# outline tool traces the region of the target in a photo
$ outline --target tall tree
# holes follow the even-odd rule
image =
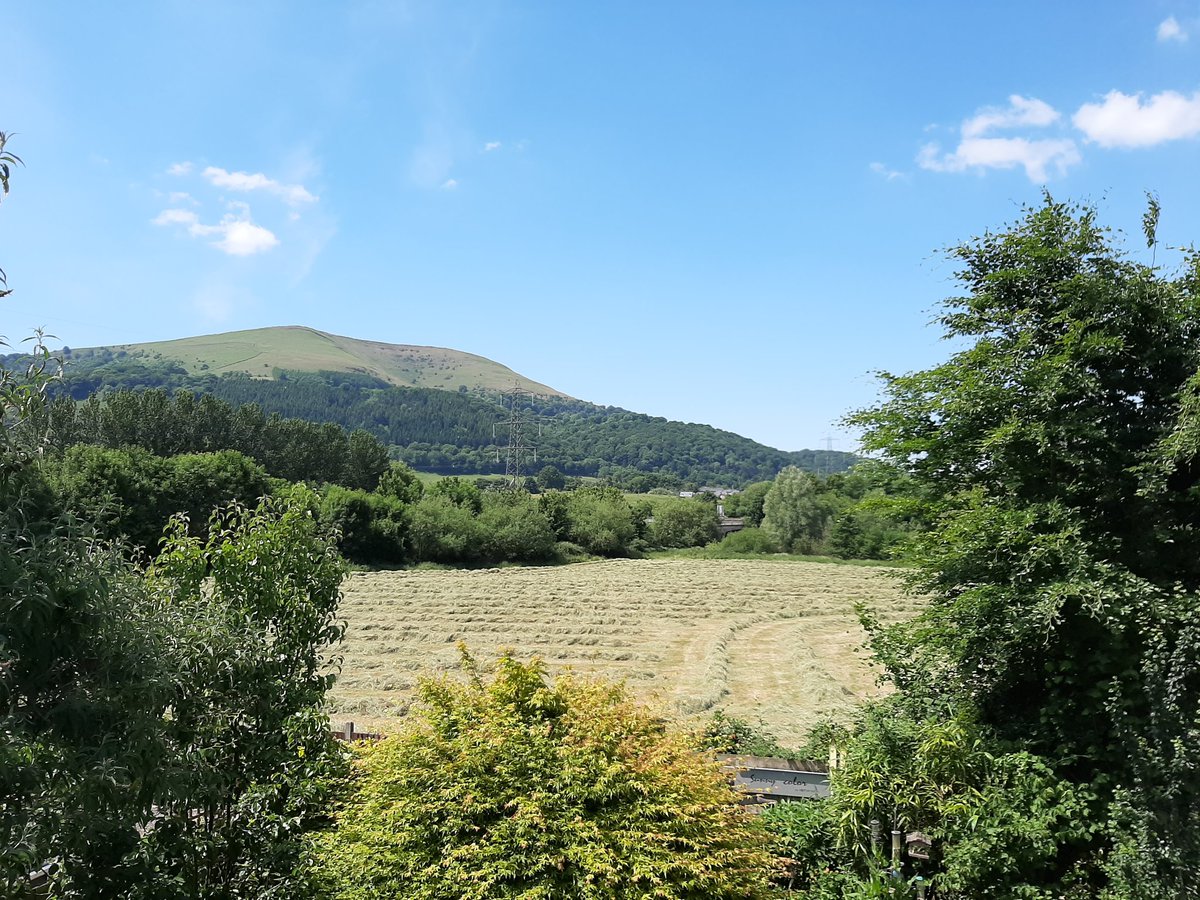
[[[1194,884],[1200,852],[1200,781],[1195,735],[1200,723],[1200,661],[1192,651],[1200,634],[1200,462],[1194,432],[1200,341],[1200,258],[1189,250],[1176,274],[1136,262],[1115,245],[1092,211],[1047,199],[1010,227],[953,248],[965,294],[947,300],[940,320],[948,338],[969,345],[932,370],[884,378],[885,402],[849,419],[865,430],[864,447],[883,454],[909,474],[928,503],[934,526],[919,544],[912,585],[930,597],[928,611],[914,622],[877,632],[873,645],[909,708],[922,716],[950,708],[966,713],[1001,746],[1026,749],[1048,761],[1061,776],[1095,791],[1094,814],[1109,830],[1093,829],[1093,863],[1106,858],[1112,896],[1185,896]],[[1059,873],[1079,860],[1064,854]]]
[[[763,527],[772,532],[786,549],[810,553],[823,534],[831,512],[825,498],[820,495],[816,478],[794,466],[788,466],[779,473],[763,501]]]

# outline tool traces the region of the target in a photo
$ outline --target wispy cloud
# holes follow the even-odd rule
[[[190,173],[193,167],[191,162],[186,162],[175,163],[169,166],[166,173],[173,176],[182,176]]]
[[[502,145],[501,141],[489,141],[484,144],[483,149],[484,153],[492,152],[501,149]]]
[[[940,172],[962,172],[971,170],[1023,168],[1031,181],[1042,182],[1047,181],[1052,168],[1056,175],[1063,175],[1071,165],[1077,164],[1081,159],[1075,141],[1068,139],[975,138],[963,140],[953,153],[942,154],[936,144],[926,145],[917,156],[917,163],[924,169]]]
[[[1159,42],[1185,42],[1188,38],[1188,33],[1174,16],[1170,16],[1158,25],[1157,30],[1157,38]]]
[[[870,171],[890,181],[906,177],[905,173],[890,168],[881,162],[872,162],[869,166]]]
[[[208,243],[227,254],[237,256],[248,256],[267,251],[278,245],[279,241],[273,232],[253,222],[250,216],[249,206],[238,204],[236,209],[228,213],[216,224],[203,224],[192,210],[173,208],[164,210],[152,220],[153,224],[162,227],[175,225],[184,226],[189,236],[216,238]]]
[[[1141,94],[1128,95],[1118,91],[1110,91],[1100,103],[1084,104],[1074,115],[1073,122],[1088,138],[1103,147],[1135,148],[1151,146],[1168,141],[1192,137],[1200,135],[1200,90],[1189,97],[1174,91],[1167,91],[1154,95],[1144,102]]]
[[[916,162],[923,169],[939,172],[983,171],[993,169],[1023,168],[1028,178],[1035,182],[1045,182],[1052,172],[1056,175],[1063,175],[1070,166],[1079,163],[1081,158],[1074,140],[1067,138],[998,137],[989,135],[992,131],[1025,128],[1043,128],[1054,124],[1062,118],[1059,112],[1041,100],[1012,94],[1007,107],[985,107],[963,122],[960,128],[960,142],[953,151],[946,152],[936,143],[927,144],[920,150]]]
[[[215,186],[229,190],[242,192],[261,191],[277,196],[289,205],[299,205],[314,202],[318,199],[301,184],[285,184],[270,178],[262,173],[231,172],[219,167],[209,166],[204,169],[203,176]]]
[[[1043,101],[1014,94],[1009,97],[1009,107],[985,107],[974,116],[964,122],[960,131],[964,138],[980,137],[995,129],[1007,129],[1023,127],[1044,127],[1052,124],[1060,119],[1060,113]]]
[[[444,190],[454,190],[459,186],[459,182],[455,179],[451,178],[452,179],[448,179],[441,184],[441,188]]]

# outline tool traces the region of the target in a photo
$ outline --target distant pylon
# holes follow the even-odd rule
[[[508,429],[508,443],[506,457],[505,486],[509,489],[515,489],[523,486],[522,475],[523,460],[530,454],[536,463],[537,447],[528,443],[525,432],[526,426],[532,424],[526,407],[532,405],[533,393],[515,383],[513,388],[502,393],[503,401],[508,409],[507,421],[501,424]],[[540,435],[541,424],[539,420],[538,429]]]
[[[824,474],[828,475],[832,467],[832,457],[834,439],[831,435],[827,435],[821,439],[825,444],[825,448],[827,456],[817,463],[817,475],[819,478],[822,474],[822,460],[824,462],[826,470]]]

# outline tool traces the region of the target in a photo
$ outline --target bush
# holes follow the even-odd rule
[[[667,730],[661,719],[630,699],[623,686],[565,676],[549,684],[543,664],[502,657],[489,677],[464,653],[463,680],[447,677],[422,682],[421,705],[399,734],[364,751],[354,792],[339,816],[338,829],[316,840],[315,868],[336,900],[403,897],[421,900],[477,900],[512,897],[602,900],[606,898],[766,898],[772,860],[761,824],[743,810],[715,760],[692,750],[684,738]]]
[[[716,509],[713,504],[693,500],[677,499],[658,503],[653,509],[653,518],[649,538],[651,545],[663,548],[678,548],[702,546],[716,539],[719,533]]]
[[[713,715],[701,734],[700,741],[704,748],[720,753],[791,759],[796,757],[795,752],[783,747],[761,722],[756,725],[735,717],[729,716],[718,709]]]
[[[568,538],[581,546],[591,554],[612,557],[629,554],[637,534],[633,511],[621,492],[613,488],[589,488],[580,489],[570,494],[567,504],[567,514],[569,522]]]
[[[212,453],[196,453],[163,458],[136,447],[120,450],[80,444],[45,462],[44,469],[49,483],[66,507],[82,519],[91,523],[102,537],[129,542],[153,554],[170,516],[182,513],[189,519],[189,533],[201,536],[207,535],[208,521],[214,510],[230,502],[253,504],[271,489],[265,470],[243,454],[229,450]]]
[[[733,554],[772,554],[781,552],[781,547],[772,532],[756,527],[749,527],[727,535],[719,544],[721,551]]]
[[[167,507],[171,514],[182,513],[189,518],[191,534],[207,536],[210,517],[214,510],[231,502],[254,506],[260,498],[269,493],[269,479],[264,469],[244,454],[231,450],[224,450],[219,452],[186,454],[167,459],[165,463],[165,482],[163,486]],[[160,533],[165,522],[158,527]]]
[[[410,509],[410,537],[414,560],[444,563],[471,562],[479,557],[484,536],[478,521],[470,508],[458,505],[446,496],[432,492]]]
[[[555,543],[554,535],[545,517],[541,513],[535,500],[523,492],[506,492],[488,496],[478,520],[483,535],[482,554],[487,561],[507,561],[512,562],[545,561],[553,557]]]
[[[43,466],[49,485],[71,512],[94,526],[101,537],[126,540],[149,551],[155,546],[170,513],[164,488],[167,461],[141,449],[118,450],[79,444],[56,458],[48,459]]]
[[[407,507],[393,496],[343,488],[331,484],[325,491],[321,500],[320,515],[323,526],[337,531],[339,550],[350,560],[360,563],[396,563],[404,561],[408,555],[409,525]]]
[[[836,811],[828,800],[806,800],[798,802],[780,802],[766,808],[762,814],[762,823],[775,839],[775,851],[784,862],[782,882],[787,889],[804,891],[811,896],[826,878],[829,871],[848,867],[853,862],[851,853],[843,848],[839,848],[834,838],[835,826],[833,819]],[[833,896],[842,896],[840,891]]]
[[[420,500],[424,492],[424,486],[413,470],[403,463],[394,462],[379,478],[375,489],[378,493],[392,497],[404,503],[411,504]]]

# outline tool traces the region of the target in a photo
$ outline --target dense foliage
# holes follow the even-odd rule
[[[865,441],[908,475],[932,528],[917,541],[911,584],[930,598],[928,611],[910,623],[874,629],[873,650],[899,692],[870,709],[842,744],[846,759],[834,782],[843,844],[862,847],[870,817],[901,830],[916,828],[935,835],[935,855],[925,867],[943,897],[1029,897],[1182,898],[1192,895],[1200,875],[1200,655],[1200,572],[1195,387],[1200,366],[1200,259],[1188,250],[1176,275],[1136,262],[1115,246],[1092,212],[1047,200],[1012,226],[954,248],[966,294],[947,301],[941,323],[962,349],[934,369],[885,379],[885,402],[851,419],[865,430]],[[1148,243],[1155,244],[1156,209],[1145,221]]]
[[[297,418],[284,418],[276,413],[268,415],[256,404],[234,406],[210,394],[198,395],[180,390],[172,395],[161,389],[141,391],[119,391],[102,396],[94,395],[79,404],[69,397],[58,396],[40,412],[39,428],[45,433],[47,447],[63,452],[81,443],[122,450],[141,449],[158,456],[234,450],[256,461],[272,475],[289,481],[330,482],[353,488],[373,489],[388,466],[387,448],[365,430],[346,431],[331,423],[320,424]]]
[[[151,572],[134,568],[120,546],[99,539],[90,524],[63,508],[40,461],[46,448],[46,394],[58,371],[37,335],[23,370],[0,367],[0,891],[4,896],[111,897],[180,900],[310,897],[298,875],[303,834],[327,816],[331,780],[343,767],[320,710],[331,679],[329,650],[342,634],[336,616],[343,565],[310,513],[316,497],[298,492],[290,499],[226,508],[209,519],[204,538],[188,535],[185,520],[177,519]],[[208,458],[182,459],[166,476],[190,503],[205,503],[204,486],[227,470],[252,478],[262,476],[243,457],[217,455],[215,469]],[[112,460],[81,461],[74,475],[103,478]],[[7,191],[9,161],[0,132],[0,196]]]
[[[771,860],[761,828],[743,808],[713,758],[700,754],[618,685],[567,677],[548,682],[543,664],[502,657],[490,676],[464,655],[464,679],[445,677],[422,684],[422,705],[399,734],[364,752],[351,796],[338,814],[337,828],[318,841],[317,863],[332,897],[461,900],[503,897],[611,900],[618,898],[750,898],[767,896]]]
[[[303,502],[265,503],[253,512],[237,508],[211,520],[205,539],[187,536],[185,520],[178,519],[149,578],[142,576],[115,547],[97,542],[90,527],[61,508],[24,440],[5,445],[0,476],[0,745],[0,881],[16,891],[28,873],[52,862],[55,896],[187,897],[287,896],[300,849],[299,834],[325,814],[327,776],[337,764],[320,709],[329,681],[327,650],[341,633],[334,620],[342,566]]]

